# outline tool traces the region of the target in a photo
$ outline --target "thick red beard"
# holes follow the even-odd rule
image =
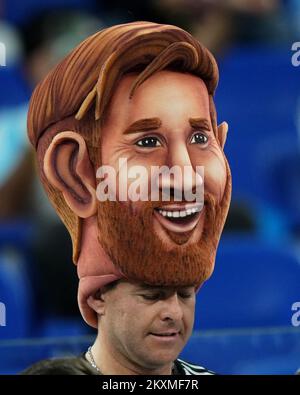
[[[153,230],[153,209],[161,206],[161,202],[145,202],[141,209],[134,211],[131,205],[108,201],[98,203],[98,225],[99,231],[98,240],[112,261],[128,279],[153,285],[174,286],[187,286],[194,285],[198,286],[208,279],[213,271],[217,247],[227,214],[228,210],[231,189],[229,183],[228,184],[221,203],[216,205],[213,195],[205,194],[205,214],[203,231],[200,240],[196,243],[185,246],[184,244],[176,246],[171,250],[167,249]]]

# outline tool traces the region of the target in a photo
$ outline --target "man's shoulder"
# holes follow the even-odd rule
[[[176,359],[175,364],[179,373],[179,374],[186,375],[213,375],[217,374],[213,372],[209,370],[202,366],[190,363],[191,362],[184,361],[181,359]]]
[[[82,356],[78,357],[58,358],[52,359],[48,359],[42,360],[32,365],[25,370],[20,373],[22,375],[94,375],[98,374]],[[190,363],[181,359],[176,359],[174,363],[176,368],[176,374],[183,375],[214,375],[217,374],[207,369],[202,366]]]

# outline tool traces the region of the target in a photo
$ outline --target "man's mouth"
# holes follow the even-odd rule
[[[168,336],[174,336],[178,334],[180,332],[177,332],[173,331],[175,332],[163,333],[151,333],[152,335],[159,336],[163,336],[161,337]]]
[[[154,212],[156,218],[160,223],[163,227],[170,231],[177,233],[188,232],[194,229],[198,222],[200,217],[201,212],[203,208],[203,204],[199,203],[188,203],[184,204],[176,204],[163,206],[155,209]]]
[[[149,334],[158,340],[165,341],[171,341],[171,342],[178,339],[180,335],[180,332],[178,331],[171,331],[173,332],[151,333]]]

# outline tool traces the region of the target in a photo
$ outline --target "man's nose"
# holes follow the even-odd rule
[[[179,299],[177,294],[174,294],[163,301],[164,305],[162,306],[161,315],[161,319],[165,321],[167,320],[174,321],[178,321],[182,319],[183,317],[183,313],[182,306]]]

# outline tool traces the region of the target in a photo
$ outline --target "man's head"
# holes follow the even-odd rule
[[[161,369],[169,369],[185,345],[192,332],[194,319],[195,299],[195,287],[154,287],[122,280],[114,283],[88,299],[88,302],[99,316],[99,329],[98,340],[105,349],[104,355],[109,354],[112,366],[107,368],[112,371],[119,365],[125,366],[138,374],[149,372],[161,371]],[[101,355],[96,355],[100,369],[106,362],[101,360]]]
[[[213,96],[218,80],[217,64],[211,54],[188,33],[177,27],[146,22],[137,22],[105,29],[86,40],[58,65],[37,88],[32,98],[28,119],[29,137],[37,150],[40,175],[49,197],[69,231],[73,242],[73,260],[77,264],[80,279],[79,302],[86,320],[96,327],[95,315],[86,304],[86,299],[102,285],[121,277],[151,285],[171,287],[186,286],[200,286],[210,275],[213,269],[216,251],[229,206],[231,190],[230,170],[223,152],[228,124],[217,125]],[[184,177],[191,192],[200,182],[195,166],[204,166],[204,207],[194,202],[175,202],[176,189],[173,178],[169,180],[172,196],[170,202],[162,201],[165,179],[159,178],[160,201],[120,201],[118,185],[124,181],[118,165],[119,159],[126,159],[129,171],[136,165],[142,165],[148,175],[152,166],[178,166],[181,170],[186,166],[193,170],[189,177]],[[96,191],[96,170],[105,164],[116,171],[116,201],[98,202]],[[149,186],[150,178],[145,177],[143,184]],[[130,179],[126,189],[130,190],[133,183]]]

